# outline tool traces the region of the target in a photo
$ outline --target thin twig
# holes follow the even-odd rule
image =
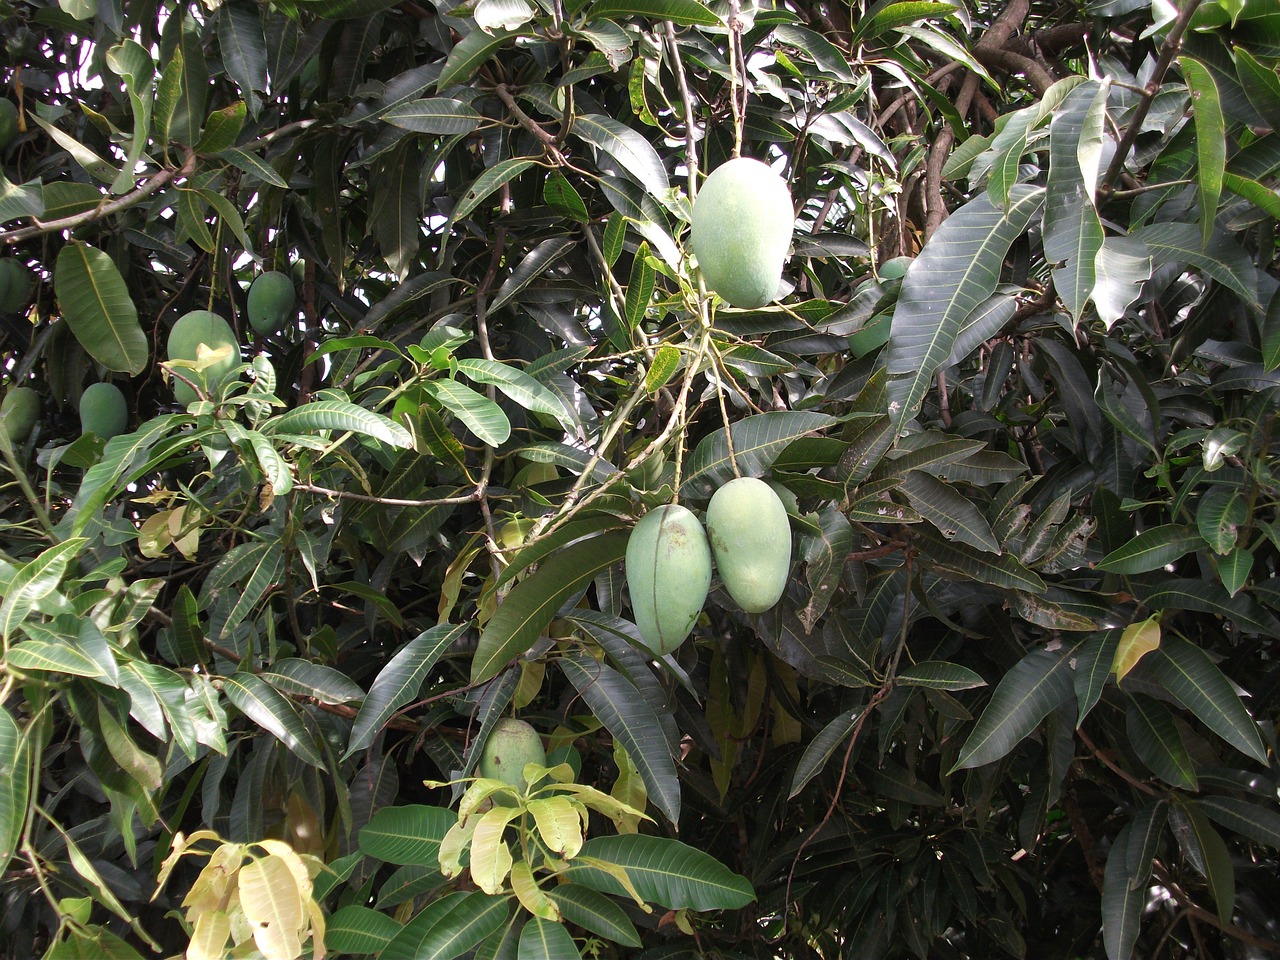
[[[665,24],[665,31],[674,66],[674,72],[678,80],[684,107],[686,131],[686,162],[689,197],[691,201],[696,198],[697,186],[698,158],[696,140],[696,131],[692,97],[683,66],[673,22],[667,20]]]
[[[1180,10],[1176,20],[1163,42],[1158,60],[1138,102],[1099,187],[1099,193],[1108,194],[1123,169],[1126,159],[1140,133],[1145,118],[1155,98],[1161,89],[1164,76],[1181,47],[1181,40],[1193,16],[1200,5],[1201,0],[1191,0]]]

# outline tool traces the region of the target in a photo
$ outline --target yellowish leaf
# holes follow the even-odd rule
[[[228,892],[235,880],[245,855],[244,849],[240,844],[223,843],[212,855],[181,904],[187,911],[187,918],[193,922],[200,913],[224,909]]]
[[[462,872],[461,857],[471,843],[475,828],[475,821],[464,822],[460,821],[449,828],[441,842],[438,853],[438,860],[442,874],[450,879]]]
[[[197,918],[185,956],[187,960],[223,960],[226,943],[231,934],[231,921],[225,912],[211,911],[202,914]]]
[[[546,920],[556,922],[560,921],[560,912],[557,906],[538,886],[527,861],[521,860],[513,865],[510,872],[512,888],[521,904],[529,913]]]
[[[1161,641],[1161,629],[1157,618],[1154,616],[1145,620],[1130,624],[1123,632],[1116,651],[1112,670],[1119,683],[1146,654],[1158,648]]]
[[[647,790],[636,766],[620,742],[614,741],[614,761],[620,773],[610,792],[611,796],[633,810],[643,810],[647,802]],[[611,817],[618,833],[627,834],[637,833],[641,817],[627,810],[620,810]]]
[[[272,854],[246,864],[240,871],[239,881],[241,906],[251,925],[255,944],[267,960],[296,960],[302,953],[301,931],[305,912],[304,901],[289,865],[283,858]]]
[[[472,840],[470,867],[473,880],[485,894],[494,895],[501,891],[513,862],[511,854],[503,835],[510,821],[522,813],[519,808],[507,807],[495,807],[484,814],[476,826]]]
[[[580,815],[570,800],[562,795],[530,800],[526,808],[534,817],[536,828],[543,841],[550,850],[571,859],[580,852],[584,840]]]
[[[304,899],[310,899],[312,888],[311,877],[305,864],[301,858],[289,844],[278,840],[266,839],[259,842],[255,845],[283,860],[290,869],[300,893]]]

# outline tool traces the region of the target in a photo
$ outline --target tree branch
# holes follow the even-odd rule
[[[173,180],[186,178],[194,171],[196,164],[195,153],[188,153],[185,161],[180,168],[163,169],[129,193],[93,209],[56,220],[43,222],[33,217],[33,225],[6,231],[0,231],[0,242],[15,244],[23,240],[40,235],[72,229],[112,215],[133,205],[148,197]]]
[[[1181,9],[1173,26],[1165,37],[1158,60],[1118,145],[1115,153],[1098,189],[1100,194],[1109,195],[1141,130],[1143,123],[1156,96],[1160,91],[1164,76],[1181,47],[1182,38],[1194,14],[1200,5],[1201,0],[1191,0]]]

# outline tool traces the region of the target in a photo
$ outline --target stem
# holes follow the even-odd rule
[[[1146,85],[1099,188],[1099,193],[1110,193],[1112,186],[1124,168],[1124,164],[1140,132],[1143,123],[1156,96],[1161,89],[1163,78],[1180,48],[1182,38],[1194,14],[1200,5],[1201,0],[1189,0],[1186,6],[1180,10],[1177,19],[1163,42],[1160,54],[1150,79]]]
[[[72,229],[109,216],[136,204],[173,180],[189,176],[197,166],[195,153],[188,153],[185,161],[180,168],[162,170],[129,193],[93,209],[56,220],[43,222],[33,217],[31,226],[0,232],[0,242],[15,244],[26,239],[44,234]]]
[[[684,107],[686,131],[686,160],[689,200],[695,200],[697,193],[697,181],[698,159],[692,95],[688,85],[679,50],[674,26],[671,21],[665,21],[666,39],[672,58],[675,73],[678,80]]]

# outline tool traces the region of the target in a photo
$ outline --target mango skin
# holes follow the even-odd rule
[[[33,278],[30,269],[15,257],[0,258],[0,313],[18,313],[29,303],[33,286]]]
[[[278,331],[293,314],[296,306],[296,295],[292,278],[287,274],[277,271],[268,271],[257,277],[250,286],[247,301],[247,312],[249,321],[254,330],[264,335]]]
[[[718,571],[727,590],[735,602],[747,613],[761,613],[773,607],[783,595],[789,575],[791,556],[791,531],[786,509],[777,493],[763,480],[742,476],[727,483],[716,491],[707,508],[707,528]]]
[[[650,511],[636,524],[629,537],[625,559],[626,574],[635,621],[643,641],[653,654],[660,656],[673,652],[689,635],[706,600],[711,580],[711,553],[702,524],[690,510],[677,504],[667,504]]]
[[[112,383],[101,382],[92,384],[83,391],[79,405],[79,411],[83,433],[92,433],[106,441],[127,431],[128,423],[128,408],[126,400],[120,389]]]
[[[771,302],[777,295],[794,228],[794,213],[790,191],[785,181],[762,162],[744,157],[728,161],[711,172],[698,193],[692,209],[691,246],[707,287],[736,308],[759,308]]]
[[[168,360],[198,360],[198,347],[202,343],[212,350],[229,347],[230,354],[203,370],[205,381],[211,388],[215,386],[242,362],[240,347],[233,330],[223,318],[209,311],[197,310],[185,314],[176,321],[168,335]],[[195,391],[183,381],[173,378],[174,397],[185,407],[197,399]],[[194,379],[195,371],[184,371],[184,376]]]
[[[7,433],[11,443],[21,443],[27,439],[40,416],[41,406],[40,396],[34,389],[27,387],[15,387],[8,392],[0,403],[0,429]]]
[[[497,779],[523,792],[526,786],[523,774],[524,767],[531,762],[547,767],[547,757],[542,740],[536,729],[526,722],[515,718],[504,717],[496,721],[485,744],[481,757],[478,770],[480,777]],[[495,797],[495,802],[506,804],[510,797]]]

